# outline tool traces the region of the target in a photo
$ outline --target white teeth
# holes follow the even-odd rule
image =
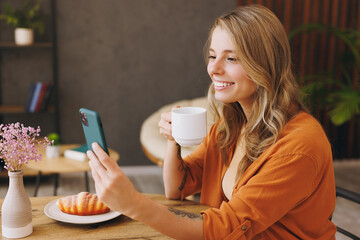
[[[232,85],[232,83],[218,82],[214,82],[215,87],[226,87]]]

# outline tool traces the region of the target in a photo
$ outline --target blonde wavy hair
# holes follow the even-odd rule
[[[237,178],[242,175],[245,171],[259,156],[266,149],[277,141],[279,134],[286,123],[301,110],[307,111],[299,98],[298,85],[291,69],[291,55],[289,43],[283,26],[275,14],[265,7],[260,5],[251,5],[238,8],[216,19],[214,25],[210,31],[209,38],[205,47],[205,56],[207,60],[212,34],[217,26],[227,31],[233,42],[238,60],[251,80],[255,82],[258,88],[254,94],[254,102],[250,116],[247,120],[241,106],[238,102],[232,103],[218,103],[214,98],[214,88],[212,83],[209,89],[208,96],[210,105],[216,114],[218,124],[217,133],[218,141],[223,161],[228,164],[227,160],[234,150],[239,137],[243,137],[245,145],[245,154],[238,167]]]

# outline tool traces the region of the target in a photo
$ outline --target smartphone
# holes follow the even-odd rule
[[[103,128],[100,117],[100,115],[95,111],[84,108],[80,108],[79,112],[82,126],[87,144],[89,150],[93,150],[91,145],[93,144],[91,143],[97,142],[103,149],[108,155],[109,153],[108,148],[106,143],[105,136]]]

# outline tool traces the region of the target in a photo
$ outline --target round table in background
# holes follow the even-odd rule
[[[88,173],[91,170],[89,165],[88,160],[84,161],[79,161],[67,158],[64,157],[64,150],[69,149],[75,148],[81,146],[78,144],[65,144],[61,146],[61,156],[58,158],[47,158],[45,151],[46,149],[42,148],[38,148],[39,153],[42,155],[42,160],[37,162],[31,161],[26,166],[27,169],[37,172],[37,176],[35,189],[34,196],[37,196],[38,189],[40,185],[40,182],[42,174],[50,174],[54,175],[55,179],[54,184],[54,195],[58,194],[57,193],[58,182],[59,174],[64,173],[71,173],[84,172],[85,176],[85,187],[87,192],[89,192],[89,188]],[[118,162],[120,156],[115,150],[109,149],[109,153],[111,158]]]

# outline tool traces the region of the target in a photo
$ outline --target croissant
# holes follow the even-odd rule
[[[69,196],[58,199],[56,203],[60,210],[65,213],[75,215],[82,215],[80,216],[91,215],[102,214],[110,211],[110,209],[102,202],[98,199],[97,195],[87,192],[81,192],[76,195]]]

